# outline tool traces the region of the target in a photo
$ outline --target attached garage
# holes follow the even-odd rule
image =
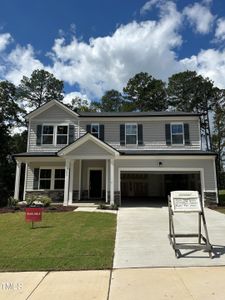
[[[192,171],[190,172],[160,171],[121,171],[121,203],[135,202],[142,201],[152,203],[157,203],[167,202],[167,197],[170,191],[177,190],[198,190],[201,194],[201,187],[200,172],[196,172]]]

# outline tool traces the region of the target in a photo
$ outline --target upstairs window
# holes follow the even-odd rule
[[[39,189],[50,189],[51,187],[51,180],[52,170],[50,169],[40,169],[40,174]]]
[[[43,128],[42,133],[42,144],[49,144],[49,145],[53,144],[54,138],[54,126],[50,125],[45,125],[41,128]]]
[[[126,144],[137,144],[137,124],[125,124],[125,134]]]
[[[182,123],[177,123],[175,124],[171,124],[171,140],[172,144],[184,144],[184,127]]]
[[[91,124],[91,134],[93,135],[97,138],[99,138],[99,124]]]
[[[57,135],[56,142],[57,146],[58,144],[62,145],[63,144],[67,144],[68,142],[68,126],[63,126],[59,125],[61,126],[57,126]]]

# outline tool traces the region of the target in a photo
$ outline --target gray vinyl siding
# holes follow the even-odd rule
[[[96,156],[96,155],[101,157],[101,155],[104,156],[109,155],[109,152],[102,148],[98,145],[91,141],[87,141],[78,148],[71,152],[70,151],[70,155],[74,155],[89,156]]]
[[[197,150],[201,149],[200,138],[199,126],[199,122],[198,118],[194,119],[189,119],[184,117],[181,119],[174,119],[170,118],[165,120],[158,120],[158,121],[154,118],[147,120],[140,121],[135,121],[135,118],[127,120],[121,120],[121,121],[110,119],[112,120],[103,120],[95,121],[80,120],[80,132],[82,136],[85,133],[87,124],[95,123],[104,124],[105,137],[104,141],[112,146],[117,149],[125,149],[129,147],[129,149],[148,149],[152,150],[159,149],[188,149]],[[190,140],[191,144],[187,146],[179,145],[166,146],[165,133],[165,124],[174,122],[181,122],[188,123],[189,125]],[[135,145],[124,146],[120,146],[120,124],[123,124],[127,122],[141,124],[143,125],[143,145],[139,146]]]
[[[204,174],[204,178],[205,190],[208,191],[212,190],[216,190],[215,176],[214,167],[214,163],[215,163],[213,159],[164,159],[163,157],[158,160],[149,158],[143,159],[121,159],[115,160],[115,191],[117,191],[119,187],[118,184],[118,174],[119,168],[158,168],[158,172],[162,172],[165,171],[164,167],[165,168],[171,168],[171,172],[173,168],[180,168],[180,171],[184,171],[184,168],[203,169]],[[162,167],[158,167],[158,161],[162,161]],[[169,170],[165,170],[167,171],[169,172]]]
[[[78,127],[77,123],[78,123],[77,119],[67,112],[55,105],[37,116],[30,121],[30,129],[29,138],[28,151],[39,152],[47,152],[52,151],[54,152],[59,150],[65,146],[66,145],[36,145],[36,141],[37,137],[36,134],[37,129],[37,125],[49,124],[56,125],[64,124],[67,125],[73,124],[75,127],[74,136],[74,140],[78,138]]]

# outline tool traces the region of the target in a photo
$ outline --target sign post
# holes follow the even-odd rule
[[[198,250],[202,249],[203,250],[208,251],[210,259],[212,256],[212,245],[210,244],[203,206],[198,192],[196,191],[173,191],[170,196],[168,196],[169,221],[169,239],[172,246],[175,252],[175,255],[178,259],[181,255],[180,249],[189,249]],[[198,233],[183,234],[179,234],[175,233],[175,229],[174,222],[173,218],[175,213],[198,213]],[[177,243],[176,238],[194,238],[194,237],[198,238],[198,243]],[[205,237],[202,233],[201,228],[202,224],[205,232]]]
[[[34,222],[38,222],[42,221],[42,213],[43,209],[39,207],[40,208],[34,207],[28,207],[30,208],[26,208],[25,211],[26,212],[25,217],[26,222],[32,222],[32,230],[34,227]]]

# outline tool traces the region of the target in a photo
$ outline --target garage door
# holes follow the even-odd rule
[[[167,197],[170,191],[177,190],[197,190],[201,192],[200,176],[200,172],[139,172],[125,171],[121,173],[121,200],[144,199],[148,201],[160,199],[162,201],[167,201]]]

